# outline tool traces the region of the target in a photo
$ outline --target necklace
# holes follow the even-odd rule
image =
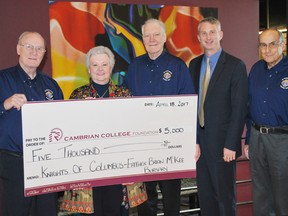
[[[98,98],[103,98],[107,92],[109,90],[107,89],[102,95],[101,97],[98,93],[99,92],[96,92],[96,96],[98,96]]]

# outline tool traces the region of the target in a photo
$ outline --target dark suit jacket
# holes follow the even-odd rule
[[[237,152],[237,156],[241,156],[241,138],[247,113],[248,91],[248,86],[246,66],[243,61],[222,51],[211,78],[209,84],[204,105],[204,123],[205,127],[204,132],[204,136],[200,137],[199,142],[201,149],[201,153],[207,153],[217,160],[223,160],[223,147]],[[200,71],[203,54],[190,62],[189,69],[195,88],[197,95],[199,92],[199,85]]]

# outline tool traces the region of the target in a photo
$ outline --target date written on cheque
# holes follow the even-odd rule
[[[189,104],[189,102],[185,102],[181,101],[176,102],[172,101],[174,102],[162,102],[158,101],[155,106],[156,107],[181,107],[188,106]],[[144,104],[146,107],[149,106],[153,107],[154,105],[154,103],[146,103]]]

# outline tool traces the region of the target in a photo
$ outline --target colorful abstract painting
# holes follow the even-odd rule
[[[85,64],[85,55],[92,47],[100,45],[107,46],[114,52],[116,61],[112,78],[118,84],[122,84],[128,66],[131,60],[135,57],[145,53],[145,49],[142,43],[141,31],[141,27],[146,20],[150,18],[155,18],[163,21],[166,27],[167,39],[165,47],[170,53],[181,58],[188,64],[192,58],[202,54],[202,49],[199,44],[197,37],[197,26],[200,20],[207,16],[212,16],[217,17],[218,13],[216,8],[205,8],[186,6],[148,5],[132,4],[120,4],[77,2],[58,2],[49,1],[50,26],[52,69],[52,76],[56,79],[63,91],[66,99],[70,96],[71,92],[76,88],[87,83],[89,78]]]

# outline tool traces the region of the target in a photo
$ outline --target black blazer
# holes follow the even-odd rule
[[[247,112],[248,94],[248,83],[246,67],[243,61],[222,51],[211,78],[208,88],[204,105],[204,116],[205,114],[204,123],[205,127],[204,131],[205,135],[199,142],[201,148],[201,152],[205,153],[206,152],[213,156],[216,160],[223,158],[223,147],[237,152],[237,157],[241,155],[241,139]],[[197,94],[199,94],[199,83],[201,63],[204,55],[197,57],[190,62],[189,67],[190,72],[195,88]]]

